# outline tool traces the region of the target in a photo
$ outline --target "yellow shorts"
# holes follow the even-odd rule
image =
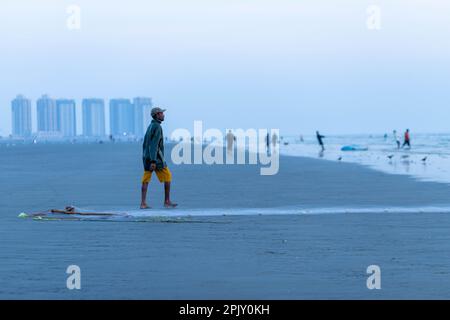
[[[171,182],[172,178],[172,176],[170,170],[169,171],[168,167],[166,167],[162,169],[158,169],[154,171],[156,174],[158,179],[161,183],[164,182]],[[142,179],[142,183],[149,183],[151,179],[152,173],[151,171],[144,171],[144,173]]]

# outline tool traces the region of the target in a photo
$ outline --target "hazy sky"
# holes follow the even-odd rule
[[[11,130],[10,102],[19,92],[31,98],[34,110],[36,100],[43,92],[55,97],[76,98],[79,112],[82,97],[112,98],[117,97],[151,96],[157,104],[168,108],[166,125],[169,130],[179,127],[192,128],[194,120],[203,120],[206,127],[229,128],[280,128],[282,134],[310,134],[317,128],[326,133],[347,133],[384,132],[409,127],[415,132],[450,132],[450,1],[436,0],[295,0],[79,0],[2,0],[0,6],[0,134],[9,134]],[[381,10],[381,30],[371,30],[366,26],[368,5],[377,5]],[[74,4],[81,8],[81,30],[72,30],[67,27],[67,7]]]

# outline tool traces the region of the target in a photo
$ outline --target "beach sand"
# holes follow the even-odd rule
[[[141,169],[141,144],[31,145],[0,149],[0,298],[13,299],[268,299],[359,299],[450,298],[450,212],[423,212],[414,208],[450,207],[450,188],[444,184],[416,181],[410,177],[390,175],[365,168],[359,165],[296,157],[281,157],[279,174],[273,176],[259,176],[259,166],[243,166],[169,165],[174,177],[173,197],[188,214],[198,209],[202,214],[179,220],[145,222],[39,221],[17,218],[18,213],[38,211],[69,204],[100,210],[115,208],[135,208],[139,205]],[[368,211],[328,214],[280,214],[280,208],[295,206],[307,210],[325,208],[374,208],[372,213]],[[82,290],[66,289],[66,267],[72,264],[80,265],[82,276]],[[381,267],[381,290],[368,290],[366,269],[370,264]],[[162,206],[162,186],[155,180],[151,184],[150,204],[160,210]],[[383,208],[410,208],[409,212],[383,212]],[[208,215],[208,211],[217,212],[219,207],[228,215]],[[244,214],[248,208],[265,214]]]

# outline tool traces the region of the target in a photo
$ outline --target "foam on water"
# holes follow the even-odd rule
[[[333,214],[364,213],[368,214],[387,213],[450,213],[450,206],[395,207],[322,207],[310,208],[289,206],[291,207],[259,208],[225,208],[183,209],[179,208],[175,209],[168,209],[160,208],[147,210],[143,210],[131,208],[111,208],[108,210],[103,209],[99,211],[83,208],[79,209],[83,211],[96,212],[105,212],[116,213],[118,216],[105,217],[101,217],[102,220],[139,220],[167,218],[222,216],[262,215],[302,215]],[[93,217],[86,216],[82,219],[99,219],[99,217],[91,216]]]

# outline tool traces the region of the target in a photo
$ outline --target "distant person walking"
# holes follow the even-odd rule
[[[393,134],[394,140],[396,143],[398,149],[400,149],[401,145],[401,143],[396,130],[393,130]]]
[[[168,208],[176,207],[178,205],[170,201],[170,189],[172,177],[171,173],[168,168],[164,156],[164,144],[163,131],[161,125],[165,118],[164,114],[165,110],[157,107],[151,110],[151,115],[153,119],[148,127],[144,138],[143,147],[143,155],[144,173],[142,178],[141,199],[140,209],[149,209],[146,200],[148,186],[153,172],[155,172],[159,181],[164,184],[165,195],[164,206]]]
[[[235,140],[235,137],[233,133],[229,130],[226,136],[227,146],[227,150],[230,154],[233,149],[233,145]]]
[[[272,138],[272,147],[274,151],[275,149],[278,141],[278,137],[276,133],[273,133]]]
[[[402,148],[406,146],[407,144],[408,148],[411,148],[410,139],[410,134],[409,129],[407,129],[404,135],[404,142],[402,146]]]
[[[322,149],[323,152],[325,150],[323,141],[322,139],[326,137],[322,135],[320,135],[319,131],[316,131],[316,135],[318,142]]]
[[[270,137],[269,133],[267,133],[266,138],[266,149],[268,155],[270,151]]]

